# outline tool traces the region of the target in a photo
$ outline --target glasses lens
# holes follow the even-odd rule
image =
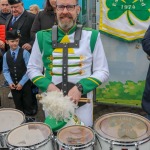
[[[57,5],[57,10],[62,11],[66,8],[68,11],[73,11],[74,10],[76,5],[66,5],[68,6],[61,5]]]
[[[60,11],[63,11],[65,7],[64,5],[57,5],[57,9]]]
[[[73,11],[75,7],[75,5],[67,5],[66,7],[68,11]]]

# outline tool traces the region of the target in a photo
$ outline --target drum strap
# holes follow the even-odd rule
[[[54,25],[52,28],[52,47],[55,48],[62,48],[63,50],[63,59],[62,74],[62,88],[64,96],[67,95],[68,87],[68,48],[79,48],[79,42],[81,38],[82,30],[82,25],[77,25],[77,30],[76,28],[74,39],[74,43],[57,43],[57,39],[58,31],[57,32],[58,28],[57,25]]]

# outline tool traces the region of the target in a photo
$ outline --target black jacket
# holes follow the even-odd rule
[[[0,25],[5,25],[6,20],[7,16],[3,16],[2,12],[0,10]]]
[[[51,28],[55,23],[56,25],[56,22],[55,15],[53,11],[47,11],[47,12],[43,10],[44,11],[40,11],[36,16],[34,21],[32,25],[31,32],[31,36],[34,37],[35,40],[35,35],[38,31],[47,29]]]
[[[35,16],[35,15],[30,13],[25,10],[24,12],[18,20],[13,24],[12,28],[15,29],[20,30],[21,34],[21,36],[19,46],[22,47],[22,45],[25,45],[23,44],[28,43],[32,45],[34,41],[33,37],[31,36],[30,32]],[[14,16],[10,15],[7,17],[6,24],[6,30],[9,30],[9,28],[11,21],[13,17]]]

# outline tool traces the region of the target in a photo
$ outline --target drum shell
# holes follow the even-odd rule
[[[11,115],[7,116],[6,115],[6,119],[5,121],[7,120],[8,121],[7,119],[11,119],[13,120],[9,120],[7,128],[7,132],[5,129],[5,131],[1,131],[0,134],[0,148],[5,147],[3,148],[7,147],[6,142],[6,137],[9,132],[10,131],[16,127],[17,127],[25,122],[25,115],[20,111],[16,109],[8,108],[2,108],[1,110],[0,108],[0,113],[3,113],[7,115],[7,113]],[[15,122],[14,121],[17,122],[17,123],[15,123],[15,126],[10,128],[11,127],[8,127],[12,123],[11,121]],[[19,120],[19,122],[16,121],[18,121],[18,118],[17,117],[21,117]],[[13,118],[13,115],[16,116],[16,118]],[[4,119],[0,118],[1,121]]]
[[[21,125],[18,127],[9,132],[6,137],[6,143],[9,149],[22,149],[29,150],[33,149],[34,150],[34,149],[39,150],[54,150],[54,146],[53,145],[54,141],[52,132],[51,133],[48,137],[49,138],[45,139],[42,141],[38,143],[28,146],[29,145],[25,146],[18,146],[14,145],[8,141],[8,139],[11,134],[11,132],[15,131],[16,130],[17,132],[17,129],[22,128],[24,126],[32,124],[43,124],[47,126],[46,124],[39,122],[36,122],[32,123],[26,123],[22,125]]]
[[[150,122],[148,120],[141,116],[136,114],[128,113],[124,112],[121,112],[117,113],[113,113],[107,114],[103,116],[102,116],[95,121],[94,126],[94,130],[96,135],[96,139],[95,150],[105,150],[109,149],[114,150],[123,150],[121,149],[130,150],[150,150]],[[138,119],[142,122],[145,123],[146,128],[145,129],[146,133],[144,135],[144,132],[142,136],[141,137],[143,138],[138,137],[132,140],[132,138],[129,142],[129,140],[119,140],[114,138],[113,135],[110,137],[108,136],[109,134],[107,136],[100,134],[100,130],[99,132],[96,130],[98,126],[99,125],[102,130],[103,128],[103,121],[108,119],[110,117],[114,117],[119,115],[122,117],[124,117],[124,114],[127,119],[129,116],[129,122],[132,117]],[[137,120],[138,124],[134,119],[135,122],[133,122],[136,126],[136,124],[138,125],[140,124]],[[97,125],[95,124],[98,123]]]

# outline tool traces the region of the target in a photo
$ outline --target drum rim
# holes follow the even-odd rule
[[[147,121],[148,123],[149,121],[149,120],[145,118],[144,117],[137,114],[126,112],[116,112],[114,113],[109,113],[101,116],[95,120],[93,128],[95,132],[96,136],[97,135],[103,140],[109,143],[111,143],[108,141],[115,141],[116,145],[120,144],[123,143],[121,144],[128,143],[126,144],[130,143],[128,144],[135,143],[136,143],[140,141],[140,144],[144,143],[145,142],[150,140],[149,136],[150,136],[150,135],[146,137],[146,138],[141,139],[138,141],[134,141],[136,140],[132,141],[125,141],[127,142],[120,141],[114,138],[110,139],[106,137],[104,137],[100,135],[99,134],[96,130],[95,127],[96,124],[100,118],[103,118],[110,115],[117,114],[117,115],[120,114],[127,114],[135,116],[140,117]],[[150,134],[150,132],[148,132],[149,134]]]
[[[106,142],[110,144],[114,143],[113,144],[113,145],[122,146],[135,146],[136,142],[138,145],[141,145],[149,141],[150,141],[150,138],[148,137],[139,141],[132,141],[128,142],[118,141],[119,140],[105,138],[99,135],[98,132],[94,131],[96,132],[95,135],[97,136],[105,142]]]
[[[31,122],[29,123],[24,123],[21,125],[11,130],[6,136],[6,145],[9,147],[10,146],[14,148],[28,148],[32,149],[32,146],[34,148],[38,148],[46,144],[51,140],[52,140],[54,136],[53,137],[53,133],[51,129],[47,124],[40,122]],[[29,146],[15,146],[9,143],[8,140],[8,136],[16,129],[23,126],[28,125],[29,124],[42,124],[43,126],[43,124],[49,128],[50,130],[50,135],[48,136],[49,137],[40,142]]]
[[[19,124],[19,126],[25,122],[25,116],[23,112],[17,109],[11,108],[2,108],[1,107],[0,112],[4,110],[12,110],[16,112],[20,112],[18,113],[22,114],[23,118],[22,122]],[[0,131],[0,135],[5,135],[10,131],[14,129],[13,127],[13,129],[1,132]],[[17,127],[18,127],[18,126],[17,125]],[[15,126],[15,128],[16,128],[16,127]]]
[[[56,141],[58,145],[62,146],[62,148],[68,148],[71,149],[69,148],[81,149],[86,148],[90,146],[93,146],[95,143],[95,132],[89,127],[81,125],[71,125],[71,126],[67,126],[61,129],[57,132]],[[68,145],[64,143],[61,142],[57,137],[60,132],[66,128],[70,127],[74,127],[73,126],[79,126],[87,128],[91,131],[92,131],[93,135],[93,139],[89,142],[86,144],[81,144],[80,147],[76,145]]]

